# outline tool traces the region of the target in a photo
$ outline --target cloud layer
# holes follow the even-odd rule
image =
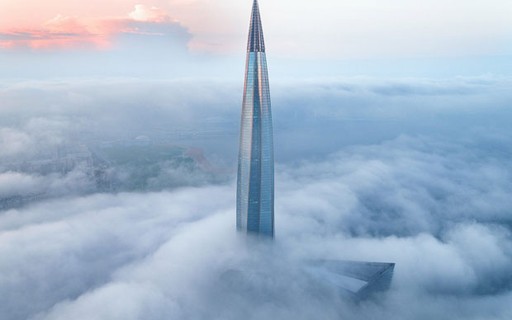
[[[385,144],[344,150],[324,161],[279,168],[277,179],[277,241],[274,248],[253,246],[236,235],[234,229],[234,185],[204,187],[164,193],[99,195],[54,201],[3,213],[0,219],[2,245],[0,255],[10,258],[2,261],[2,313],[9,319],[26,318],[43,319],[87,319],[93,316],[99,319],[155,319],[176,318],[205,319],[212,315],[218,319],[234,319],[245,314],[252,303],[257,304],[248,318],[307,319],[313,314],[329,319],[344,316],[350,319],[391,316],[397,319],[425,319],[436,317],[443,319],[505,319],[511,315],[507,301],[511,296],[512,238],[507,197],[512,184],[500,175],[488,175],[481,181],[482,171],[512,173],[506,159],[490,161],[485,156],[471,164],[452,170],[462,151],[465,155],[479,151],[469,147],[440,148],[435,142],[406,137]],[[397,266],[392,290],[377,303],[370,301],[357,305],[341,300],[331,293],[319,294],[297,276],[302,260],[325,257],[340,259],[394,261]],[[247,270],[253,277],[226,284],[222,279],[224,272],[233,269]],[[235,296],[237,304],[228,302]]]
[[[511,142],[508,79],[485,78],[443,80],[397,80],[355,79],[316,80],[305,83],[277,83],[274,87],[274,112],[278,158],[276,182],[276,242],[272,245],[254,243],[235,233],[235,183],[227,170],[226,180],[214,183],[198,175],[199,185],[171,190],[155,187],[156,191],[81,195],[82,191],[62,193],[63,196],[0,212],[0,313],[3,319],[241,319],[383,319],[509,319],[512,294],[512,226],[510,194],[512,190]],[[99,143],[144,137],[202,148],[214,164],[234,168],[239,111],[238,86],[221,82],[119,80],[100,84],[93,81],[3,84],[1,89],[0,124],[1,162],[0,195],[22,194],[42,185],[68,186],[55,184],[64,178],[6,169],[13,163],[35,159],[46,149],[76,143]],[[397,262],[392,290],[376,299],[355,304],[300,276],[304,260],[320,258]],[[70,174],[70,187],[77,187],[79,179]]]

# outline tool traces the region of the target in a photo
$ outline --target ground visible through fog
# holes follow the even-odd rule
[[[235,233],[235,170],[240,97],[238,85],[204,80],[197,95],[197,82],[163,81],[114,80],[99,84],[92,81],[59,81],[0,84],[0,200],[6,203],[0,210],[0,319],[316,319],[511,319],[512,292],[512,147],[510,78],[481,77],[431,80],[330,79],[277,83],[273,86],[276,160],[276,242],[272,245],[251,243]],[[396,262],[395,274],[390,292],[357,304],[328,291],[320,291],[298,276],[304,260],[319,258]],[[254,276],[230,284],[223,280],[227,270],[254,270]]]

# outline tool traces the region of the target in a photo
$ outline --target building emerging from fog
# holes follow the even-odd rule
[[[237,202],[237,229],[243,232],[254,233],[271,237],[274,237],[274,168],[272,119],[267,67],[263,34],[259,10],[258,1],[254,0],[250,25],[248,42],[244,91],[241,122],[240,145],[238,163]]]
[[[237,201],[237,229],[242,232],[266,236],[274,238],[274,172],[272,119],[267,67],[263,34],[258,4],[257,0],[254,0],[249,31],[244,91],[241,122],[240,145],[238,162]],[[301,263],[298,273],[300,278],[309,281],[321,291],[327,289],[358,300],[370,297],[375,293],[386,291],[391,285],[395,263],[360,262],[337,260],[315,260]],[[276,271],[271,267],[259,271],[249,267],[238,270],[227,270],[220,279],[231,288],[247,288],[242,292],[266,292],[265,286],[253,281],[256,274],[256,279],[273,279]],[[261,295],[265,297],[273,295],[272,288],[266,288],[271,290]]]

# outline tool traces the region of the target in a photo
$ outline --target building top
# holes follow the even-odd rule
[[[265,47],[262,27],[259,9],[258,2],[257,0],[254,0],[252,11],[251,21],[250,26],[249,32],[248,47],[248,52],[265,52]]]

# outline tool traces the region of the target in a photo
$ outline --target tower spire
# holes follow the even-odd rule
[[[264,39],[261,21],[258,2],[257,0],[254,0],[252,10],[251,20],[249,32],[248,47],[247,52],[265,52],[265,48]]]
[[[256,234],[273,238],[274,234],[274,172],[273,135],[270,97],[265,49],[259,9],[257,0],[254,0],[249,31],[243,103],[242,110],[238,166],[237,199],[237,229],[242,232]]]

